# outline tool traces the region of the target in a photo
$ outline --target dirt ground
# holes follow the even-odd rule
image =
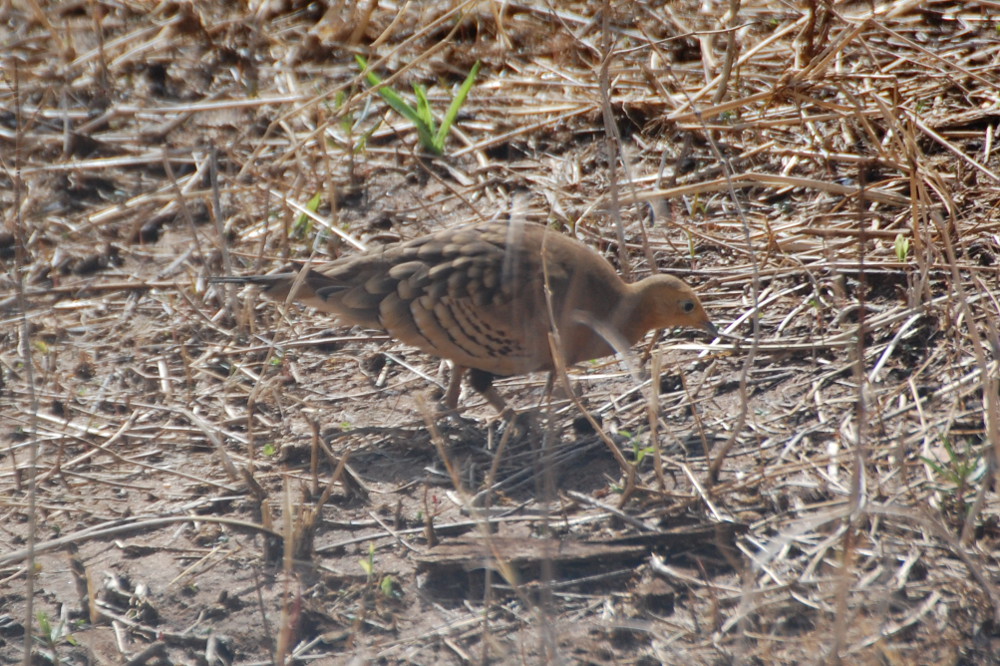
[[[730,664],[1000,664],[1000,533],[996,459],[1000,449],[1000,147],[1000,8],[995,2],[694,2],[397,2],[0,0],[0,322],[0,663],[63,664]],[[294,260],[323,261],[466,222],[512,217],[540,222],[589,244],[631,279],[666,271],[694,285],[725,338],[678,330],[647,338],[628,355],[572,367],[570,383],[598,430],[564,391],[547,396],[541,374],[496,382],[519,416],[503,420],[470,389],[463,392],[459,417],[437,413],[448,366],[387,337],[208,278],[266,272]],[[439,156],[421,146],[413,123],[395,111],[360,72],[357,53],[410,105],[420,83],[439,122],[476,61],[481,68]]]

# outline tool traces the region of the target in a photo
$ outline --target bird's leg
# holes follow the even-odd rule
[[[572,401],[574,397],[579,397],[579,393],[573,389],[571,385],[564,385],[560,380],[557,370],[553,370],[549,373],[545,388],[544,399],[546,402],[551,401]]]
[[[550,403],[553,396],[553,391],[556,379],[556,370],[551,370],[548,375],[543,396],[543,404],[547,404]]]
[[[453,410],[457,408],[458,399],[461,391],[461,380],[467,368],[456,363],[452,368],[449,384],[446,392],[444,401],[449,410]]]
[[[470,385],[486,399],[495,409],[502,414],[508,409],[505,401],[496,389],[491,385],[494,378],[494,374],[484,371],[475,369],[471,369],[469,374],[470,378]]]

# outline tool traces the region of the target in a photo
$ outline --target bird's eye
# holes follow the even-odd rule
[[[680,305],[685,313],[689,313],[693,311],[695,307],[694,301],[687,300]]]

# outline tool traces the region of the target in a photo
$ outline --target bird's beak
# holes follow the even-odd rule
[[[719,337],[720,333],[715,325],[710,321],[706,321],[702,328],[702,329],[714,337]]]

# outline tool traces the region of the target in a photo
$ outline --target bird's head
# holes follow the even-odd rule
[[[642,329],[636,333],[640,336],[650,330],[678,327],[689,327],[701,329],[713,335],[719,333],[705,311],[697,295],[691,287],[677,277],[659,274],[644,279],[631,285],[638,301],[634,314],[634,324]]]

